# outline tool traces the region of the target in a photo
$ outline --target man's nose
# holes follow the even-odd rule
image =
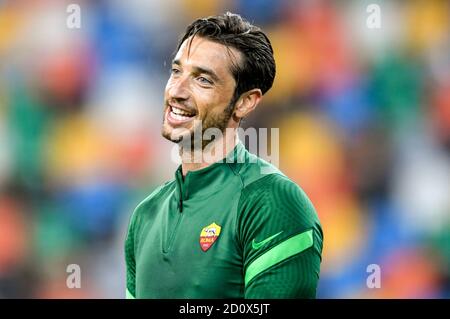
[[[178,100],[186,100],[189,98],[190,94],[189,86],[189,82],[187,77],[181,77],[172,82],[172,83],[169,88],[169,94],[170,98]]]

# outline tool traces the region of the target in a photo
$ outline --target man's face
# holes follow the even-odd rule
[[[176,142],[187,138],[192,139],[194,131],[198,131],[201,124],[202,131],[213,127],[223,131],[228,126],[232,112],[230,105],[236,85],[234,78],[230,72],[231,58],[229,52],[225,46],[198,36],[195,36],[191,43],[189,54],[188,49],[190,38],[184,41],[173,61],[171,74],[165,89],[165,105],[162,132],[163,136],[169,140]],[[234,62],[239,63],[240,54],[236,50],[230,49],[238,61]]]

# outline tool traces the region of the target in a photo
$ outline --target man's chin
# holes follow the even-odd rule
[[[186,139],[186,138],[191,139],[191,133],[189,130],[181,128],[170,128],[170,129],[165,126],[163,126],[161,133],[162,136],[169,141],[170,141],[177,144],[181,142]]]
[[[161,135],[166,139],[174,143],[178,143],[182,141],[183,137],[184,136],[176,136],[171,133],[165,132],[167,131],[162,131]]]

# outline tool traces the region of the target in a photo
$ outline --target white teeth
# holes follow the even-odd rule
[[[177,120],[185,120],[190,118],[189,116],[185,116],[177,114],[172,111],[171,114],[172,117]]]
[[[187,112],[184,111],[184,110],[174,107],[172,107],[172,113],[175,114],[185,116],[190,116],[191,114]]]

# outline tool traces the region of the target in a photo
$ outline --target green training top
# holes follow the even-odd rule
[[[319,220],[312,204],[300,187],[285,176],[274,166],[252,154],[240,142],[225,159],[200,170],[188,172],[183,179],[180,166],[175,174],[175,179],[159,187],[136,208],[131,218],[125,242],[125,252],[127,271],[127,298],[315,298],[320,269],[323,235]]]

